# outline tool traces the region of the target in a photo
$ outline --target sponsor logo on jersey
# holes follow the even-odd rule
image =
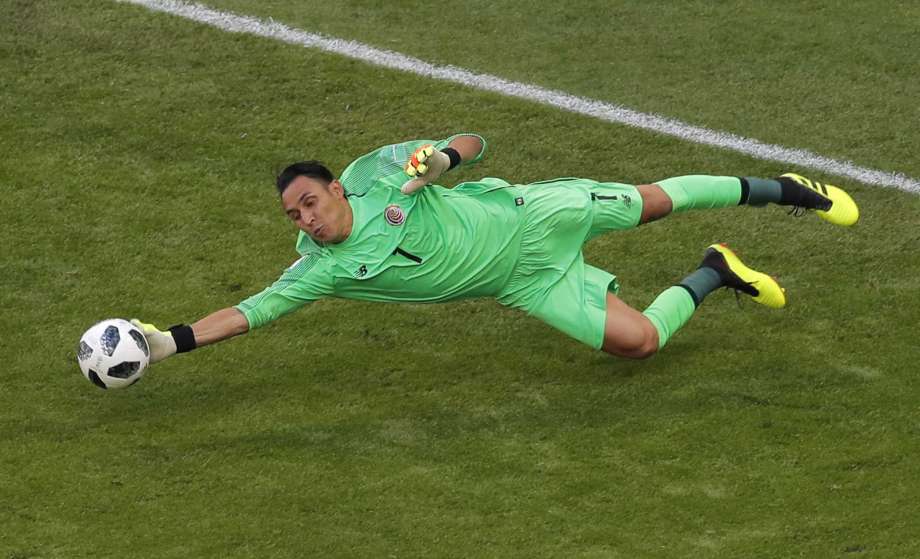
[[[391,204],[385,208],[384,213],[385,220],[391,225],[397,226],[403,224],[405,221],[405,214],[401,207],[395,204]]]

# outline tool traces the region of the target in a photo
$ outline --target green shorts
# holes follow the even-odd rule
[[[520,256],[511,278],[497,298],[501,304],[522,310],[595,349],[601,349],[606,318],[606,293],[619,290],[615,276],[585,263],[581,249],[585,242],[604,232],[634,228],[639,224],[642,208],[642,198],[635,186],[616,183],[602,183],[585,179],[558,179],[521,187],[525,209]]]

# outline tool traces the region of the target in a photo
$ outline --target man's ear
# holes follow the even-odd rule
[[[333,181],[329,183],[329,190],[338,198],[345,198],[345,194],[344,187],[338,179],[334,179]]]

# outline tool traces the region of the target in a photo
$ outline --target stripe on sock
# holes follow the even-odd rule
[[[747,204],[750,192],[750,187],[748,182],[746,178],[742,177],[738,177],[741,184],[741,197],[738,205],[743,205]]]

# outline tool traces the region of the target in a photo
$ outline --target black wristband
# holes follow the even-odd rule
[[[456,149],[450,147],[447,147],[441,150],[441,152],[447,155],[450,160],[450,164],[448,170],[452,169],[459,165],[462,161],[462,157]]]
[[[168,330],[172,335],[177,347],[177,353],[181,353],[191,351],[197,347],[194,334],[192,327],[184,324],[171,326]]]

